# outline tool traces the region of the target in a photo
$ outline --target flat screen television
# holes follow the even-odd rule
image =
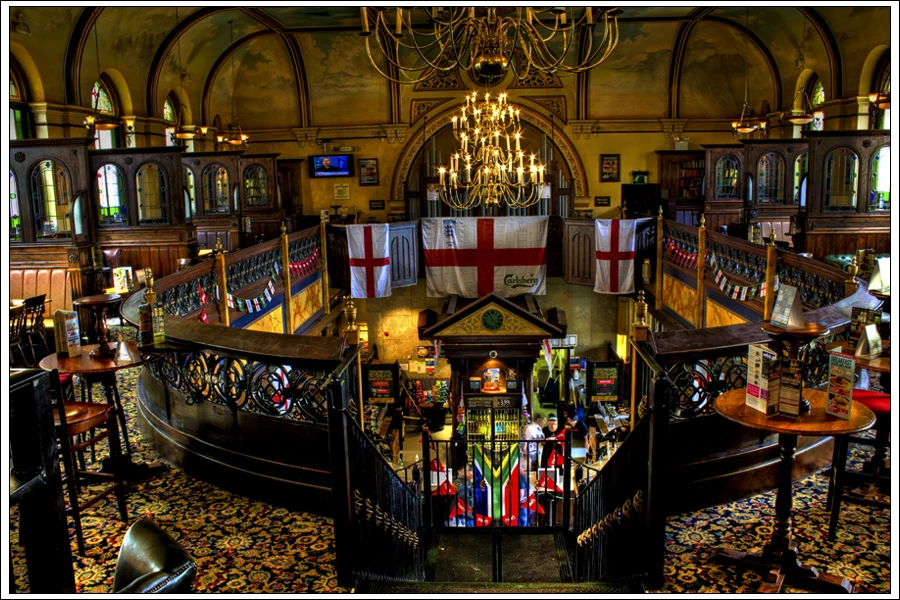
[[[313,155],[308,158],[310,177],[314,178],[351,176],[355,175],[354,162],[352,154],[335,154],[333,155]]]

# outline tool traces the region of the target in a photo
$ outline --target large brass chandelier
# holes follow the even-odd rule
[[[530,154],[526,160],[526,151],[521,149],[520,110],[508,104],[506,93],[501,93],[496,100],[491,100],[491,93],[485,93],[482,101],[478,102],[478,92],[471,92],[461,110],[461,115],[452,117],[453,134],[459,144],[459,150],[451,155],[449,167],[439,166],[439,196],[443,202],[457,210],[467,210],[482,204],[485,208],[505,204],[512,208],[526,208],[540,201],[543,185],[544,165],[535,162],[535,154]]]
[[[577,73],[589,70],[605,61],[619,42],[618,17],[621,11],[615,8],[529,7],[421,7],[373,8],[361,7],[362,31],[370,61],[382,76],[392,81],[412,84],[421,82],[458,67],[471,72],[478,83],[488,85],[502,80],[511,66],[518,80],[526,79],[535,70],[546,73]],[[373,45],[388,63],[386,70],[378,65]],[[566,60],[574,47],[578,59]]]

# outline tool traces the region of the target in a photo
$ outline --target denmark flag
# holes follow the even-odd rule
[[[491,293],[506,297],[527,293],[545,294],[546,252],[548,217],[508,217],[504,218],[440,218],[422,219],[422,232],[426,271],[427,293],[431,298],[455,294],[470,298],[482,297]]]
[[[389,255],[389,224],[375,224],[373,225],[347,225],[347,232],[351,278],[351,297],[356,298],[369,298],[391,296],[391,273]]]
[[[599,293],[612,294],[625,294],[634,292],[634,268],[636,220],[601,220],[597,219],[595,223],[596,273],[594,291]]]

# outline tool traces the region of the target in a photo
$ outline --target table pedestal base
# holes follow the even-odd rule
[[[779,550],[766,546],[762,553],[752,553],[723,549],[717,549],[712,558],[719,561],[747,567],[763,573],[764,577],[759,588],[759,593],[780,593],[784,583],[825,593],[852,593],[853,585],[848,579],[819,571],[814,567],[805,566],[799,561],[796,545],[791,545],[785,550]]]

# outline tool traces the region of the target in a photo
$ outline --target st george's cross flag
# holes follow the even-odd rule
[[[487,217],[483,218],[422,218],[422,233],[426,272],[427,294],[431,297],[440,297],[455,294],[469,298],[479,298],[491,293],[506,297],[529,293],[541,295],[545,293],[548,217]]]
[[[373,298],[391,296],[391,272],[389,254],[389,225],[385,224],[347,225],[347,233],[351,279],[351,297],[356,298]]]
[[[598,293],[611,294],[625,294],[634,292],[635,237],[637,220],[605,220],[597,219],[595,223],[595,248],[596,270],[594,291]]]

